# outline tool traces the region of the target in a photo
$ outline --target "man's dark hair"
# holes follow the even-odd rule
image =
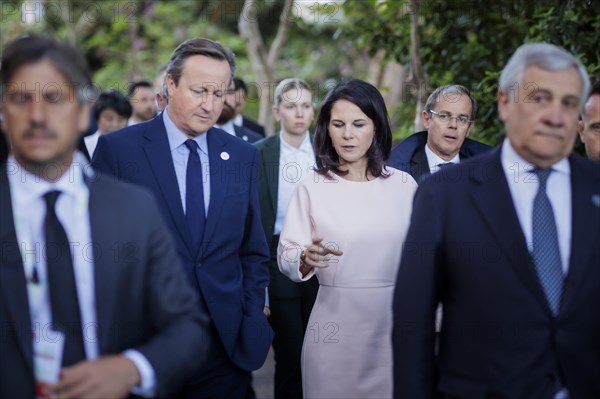
[[[141,81],[132,82],[129,87],[128,89],[128,93],[127,97],[131,98],[134,94],[137,89],[141,87],[149,88],[153,91],[153,87],[151,83],[145,80],[141,80]]]
[[[246,84],[245,83],[242,79],[238,77],[234,77],[233,80],[234,90],[237,91],[241,89],[243,92],[244,97],[246,97],[248,93],[248,89]]]
[[[129,119],[132,114],[132,107],[127,98],[122,93],[117,90],[108,90],[101,93],[98,98],[93,107],[93,116],[96,121],[98,121],[102,112],[108,109],[113,110],[120,116]]]
[[[8,43],[5,49],[0,62],[0,98],[4,100],[11,80],[16,72],[23,66],[47,60],[61,73],[65,76],[76,92],[80,103],[95,98],[90,72],[85,59],[80,51],[74,47],[46,36],[36,35],[29,35],[20,37]]]
[[[314,140],[316,159],[316,171],[323,175],[333,172],[341,176],[345,175],[349,172],[340,170],[339,157],[333,145],[329,134],[328,127],[331,117],[331,111],[334,103],[340,100],[346,100],[358,106],[365,115],[373,121],[375,131],[373,141],[366,155],[368,159],[367,166],[368,172],[375,177],[388,177],[389,173],[385,169],[384,163],[388,159],[392,144],[392,134],[386,107],[383,98],[378,90],[372,85],[361,80],[354,79],[337,84],[327,95],[324,100],[320,111],[317,117]]]
[[[218,60],[225,60],[229,63],[232,79],[235,72],[235,63],[234,56],[231,50],[212,40],[203,38],[195,38],[187,40],[179,45],[174,51],[167,66],[167,76],[171,76],[176,85],[178,85],[183,72],[184,63],[189,58],[196,55],[201,55]],[[222,89],[227,90],[227,88]]]
[[[600,95],[600,78],[597,78],[592,85],[589,96],[590,97],[593,95]]]

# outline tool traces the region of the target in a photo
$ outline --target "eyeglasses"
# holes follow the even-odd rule
[[[468,117],[463,115],[457,116],[451,116],[451,114],[445,113],[439,113],[435,111],[431,110],[427,111],[436,116],[440,122],[444,124],[448,124],[452,119],[455,119],[458,126],[464,127],[468,126],[471,122],[472,121]]]

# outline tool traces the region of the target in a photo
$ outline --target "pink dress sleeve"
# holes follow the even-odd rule
[[[312,243],[312,237],[314,233],[314,222],[311,215],[310,197],[308,188],[302,181],[296,188],[293,194],[288,207],[283,226],[278,247],[278,262],[279,270],[294,282],[308,281],[315,273],[315,269],[311,270],[304,278],[299,270],[300,264],[300,257],[301,251]]]

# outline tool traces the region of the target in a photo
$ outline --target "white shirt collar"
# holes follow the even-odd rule
[[[18,163],[12,154],[8,156],[7,165],[14,165],[13,173],[8,172],[8,177],[11,188],[19,199],[28,202],[39,199],[47,192],[57,190],[76,199],[81,193],[81,188],[87,188],[83,176],[85,170],[84,166],[88,166],[87,160],[80,152],[75,152],[73,161],[67,170],[57,181],[53,182],[48,181],[28,171]],[[56,169],[52,168],[48,168],[48,174],[55,173]]]
[[[175,150],[184,144],[184,143],[190,138],[175,126],[174,122],[170,118],[168,112],[168,106],[163,112],[163,120],[167,134],[168,139],[171,152]],[[205,132],[193,138],[193,140],[197,142],[201,151],[205,154],[208,154],[207,132]]]
[[[530,173],[535,169],[535,165],[527,161],[518,154],[507,137],[506,137],[501,148],[501,163],[504,170],[509,175],[514,174],[517,167],[519,173]],[[552,171],[570,176],[570,164],[566,156],[551,166]]]
[[[236,136],[236,134],[234,124],[231,120],[225,123],[226,124],[220,125],[216,124],[215,126],[221,129],[234,136]]]
[[[461,161],[458,153],[449,161],[444,160],[432,151],[427,143],[425,145],[425,151],[428,162],[430,172],[433,173],[438,172],[440,164],[452,163],[457,164]]]
[[[241,114],[239,114],[232,120],[233,124],[234,124],[238,126],[243,126],[243,115]]]
[[[300,146],[300,147],[297,148],[288,143],[284,138],[280,131],[280,139],[282,148],[289,149],[287,150],[294,151],[302,151],[307,153],[311,153],[313,152],[313,148],[310,139],[310,133],[311,132],[307,131],[305,137]]]

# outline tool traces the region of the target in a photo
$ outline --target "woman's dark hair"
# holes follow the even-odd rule
[[[108,90],[101,93],[93,107],[93,114],[94,120],[98,121],[102,112],[105,110],[110,109],[114,110],[119,115],[127,119],[131,118],[132,112],[132,107],[127,98],[122,93],[117,90]]]
[[[314,139],[314,144],[316,156],[316,170],[319,174],[327,175],[329,171],[341,176],[349,172],[340,170],[339,157],[333,145],[329,134],[328,127],[331,117],[331,111],[334,103],[340,100],[346,100],[358,106],[364,114],[373,121],[375,129],[373,142],[366,154],[368,159],[367,170],[372,176],[385,178],[390,175],[385,168],[385,164],[390,154],[392,143],[392,135],[386,107],[382,96],[374,86],[362,80],[353,79],[338,84],[326,95],[317,118]]]

